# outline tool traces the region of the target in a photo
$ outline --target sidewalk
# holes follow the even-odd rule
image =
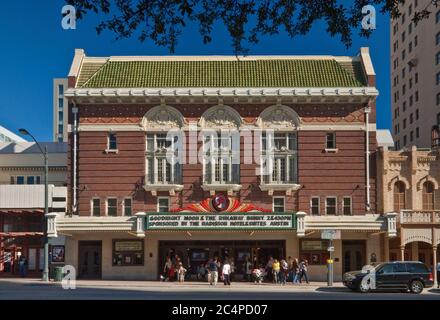
[[[194,289],[212,288],[208,282],[186,282],[182,283],[174,282],[146,281],[118,280],[76,280],[76,287],[94,288],[92,287],[101,288],[111,287],[114,288],[126,288],[151,289],[167,289],[171,288],[179,290],[179,288]],[[230,288],[245,289],[243,290],[255,289],[259,289],[263,288],[267,290],[297,290],[301,291],[306,290],[316,290],[320,288],[327,288],[327,282],[312,282],[309,284],[306,283],[293,285],[292,283],[287,283],[284,287],[278,284],[268,283],[259,284],[244,282],[233,282]],[[52,281],[52,280],[48,283],[43,282],[39,279],[31,278],[1,278],[0,282],[11,282],[19,284],[25,284],[37,286],[42,285],[54,286],[61,285],[61,283]],[[335,282],[332,288],[345,288],[341,282]],[[221,282],[219,282],[215,288],[228,288]]]

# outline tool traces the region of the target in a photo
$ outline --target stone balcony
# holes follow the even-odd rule
[[[400,212],[400,216],[398,222],[402,225],[407,225],[411,224],[418,225],[429,225],[440,224],[440,210],[404,210]]]

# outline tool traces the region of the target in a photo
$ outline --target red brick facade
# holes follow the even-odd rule
[[[118,140],[118,153],[104,153],[107,146],[107,132],[80,131],[78,135],[78,213],[82,216],[89,216],[91,212],[91,199],[98,196],[103,204],[107,197],[118,197],[118,205],[125,196],[133,198],[133,212],[155,212],[157,208],[157,198],[143,189],[143,181],[145,173],[145,133],[141,131],[121,131],[117,129],[117,124],[138,124],[152,105],[79,105],[79,124],[115,124],[114,130]],[[335,130],[338,151],[334,153],[325,152],[326,131],[298,130],[298,182],[303,188],[288,195],[283,192],[274,192],[273,196],[285,196],[285,211],[299,211],[310,212],[310,196],[320,196],[321,214],[325,212],[324,208],[326,196],[338,196],[338,209],[344,196],[352,196],[353,215],[365,214],[366,195],[365,140],[365,130],[354,129],[341,131]],[[289,106],[297,112],[302,124],[325,124],[329,126],[343,124],[364,125],[364,105],[346,104],[296,104]],[[272,209],[272,197],[259,189],[259,178],[256,174],[257,164],[243,164],[243,154],[244,142],[242,137],[241,149],[240,183],[243,187],[236,195],[241,201],[268,209]],[[202,191],[202,164],[186,164],[183,168],[183,191],[171,197],[171,208],[183,206],[189,203],[198,202],[209,196],[209,192]],[[262,104],[234,105],[228,104],[239,113],[247,124],[253,124],[264,109],[271,105]],[[376,178],[375,159],[376,141],[374,132],[370,132],[370,154],[371,211],[376,212]],[[171,105],[179,110],[187,121],[197,121],[204,112],[213,105],[178,105]],[[72,203],[72,135],[70,134],[69,145],[69,202]],[[370,116],[370,123],[375,123],[374,106]],[[167,192],[157,194],[159,196],[170,196]],[[121,206],[118,206],[118,215],[122,214]],[[105,215],[102,204],[101,215]]]

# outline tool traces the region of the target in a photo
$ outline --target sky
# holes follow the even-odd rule
[[[40,141],[52,141],[52,119],[53,79],[67,77],[73,57],[75,48],[83,48],[88,56],[132,55],[170,55],[168,49],[156,46],[151,42],[139,42],[136,36],[130,39],[116,40],[114,34],[106,32],[98,36],[94,28],[101,19],[93,14],[86,16],[84,20],[77,21],[77,30],[64,30],[61,25],[62,16],[61,11],[65,0],[22,0],[4,2],[0,8],[0,124],[15,133],[21,128],[26,128]],[[341,43],[339,38],[333,38],[325,32],[325,27],[323,23],[316,24],[309,34],[291,39],[283,31],[278,35],[263,37],[258,44],[249,47],[251,55],[357,55],[361,46],[369,47],[377,77],[377,87],[380,93],[377,102],[377,128],[391,128],[390,95],[390,57],[389,34],[389,17],[379,13],[380,8],[376,8],[377,15],[377,28],[370,38],[363,38],[354,34],[352,47],[347,48]],[[204,45],[194,25],[189,25],[179,40],[175,55],[227,55],[234,54],[228,34],[221,25],[215,26],[212,43]]]

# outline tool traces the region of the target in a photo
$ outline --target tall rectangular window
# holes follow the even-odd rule
[[[346,215],[352,215],[352,198],[350,197],[344,197],[343,200],[343,214]]]
[[[170,210],[169,198],[165,197],[159,197],[157,201],[158,212],[169,212]]]
[[[436,45],[439,45],[440,43],[440,33],[439,31],[436,35]]]
[[[437,10],[436,17],[436,22],[437,24],[440,23],[440,9],[438,12]]]
[[[261,142],[262,146],[262,180],[263,184],[292,184],[297,182],[297,138],[296,133],[293,132],[289,133],[263,133]]]
[[[318,197],[312,197],[310,201],[311,214],[314,215],[320,215],[320,198]]]
[[[436,65],[440,64],[440,52],[437,52],[436,57],[435,61],[436,59]]]
[[[106,212],[108,216],[117,216],[117,198],[107,198],[107,207],[106,205],[107,212]]]
[[[58,101],[59,112],[60,111],[62,111],[64,107],[64,100],[63,98],[59,98]]]
[[[99,216],[101,215],[100,211],[101,207],[100,199],[99,198],[96,198],[92,199],[92,215],[95,216]]]
[[[283,197],[273,197],[273,212],[276,212],[281,213],[285,212],[285,198]]]
[[[335,132],[330,132],[326,134],[326,149],[336,149],[336,136]]]
[[[146,171],[146,182],[153,185],[162,184],[181,184],[182,167],[182,163],[179,159],[179,153],[175,144],[178,140],[178,137],[167,137],[167,134],[148,134],[146,144],[147,144],[146,161],[147,166]]]
[[[108,150],[116,150],[118,149],[117,142],[117,138],[116,134],[112,133],[109,133],[108,136]]]
[[[328,215],[336,215],[337,211],[337,197],[326,197],[326,205],[325,207],[327,216]]]
[[[58,85],[58,94],[59,96],[63,96],[64,94],[64,86],[62,85]]]
[[[219,132],[216,131],[204,134],[203,150],[204,154],[204,184],[238,184],[240,180],[240,152],[239,148],[240,140],[238,132]]]
[[[132,199],[130,198],[125,198],[123,204],[124,217],[125,216],[131,216],[132,214]]]
[[[440,73],[439,71],[436,75],[436,85],[439,85],[440,83]]]
[[[25,183],[25,177],[23,176],[17,176],[16,179],[16,184],[19,185],[24,185]]]

